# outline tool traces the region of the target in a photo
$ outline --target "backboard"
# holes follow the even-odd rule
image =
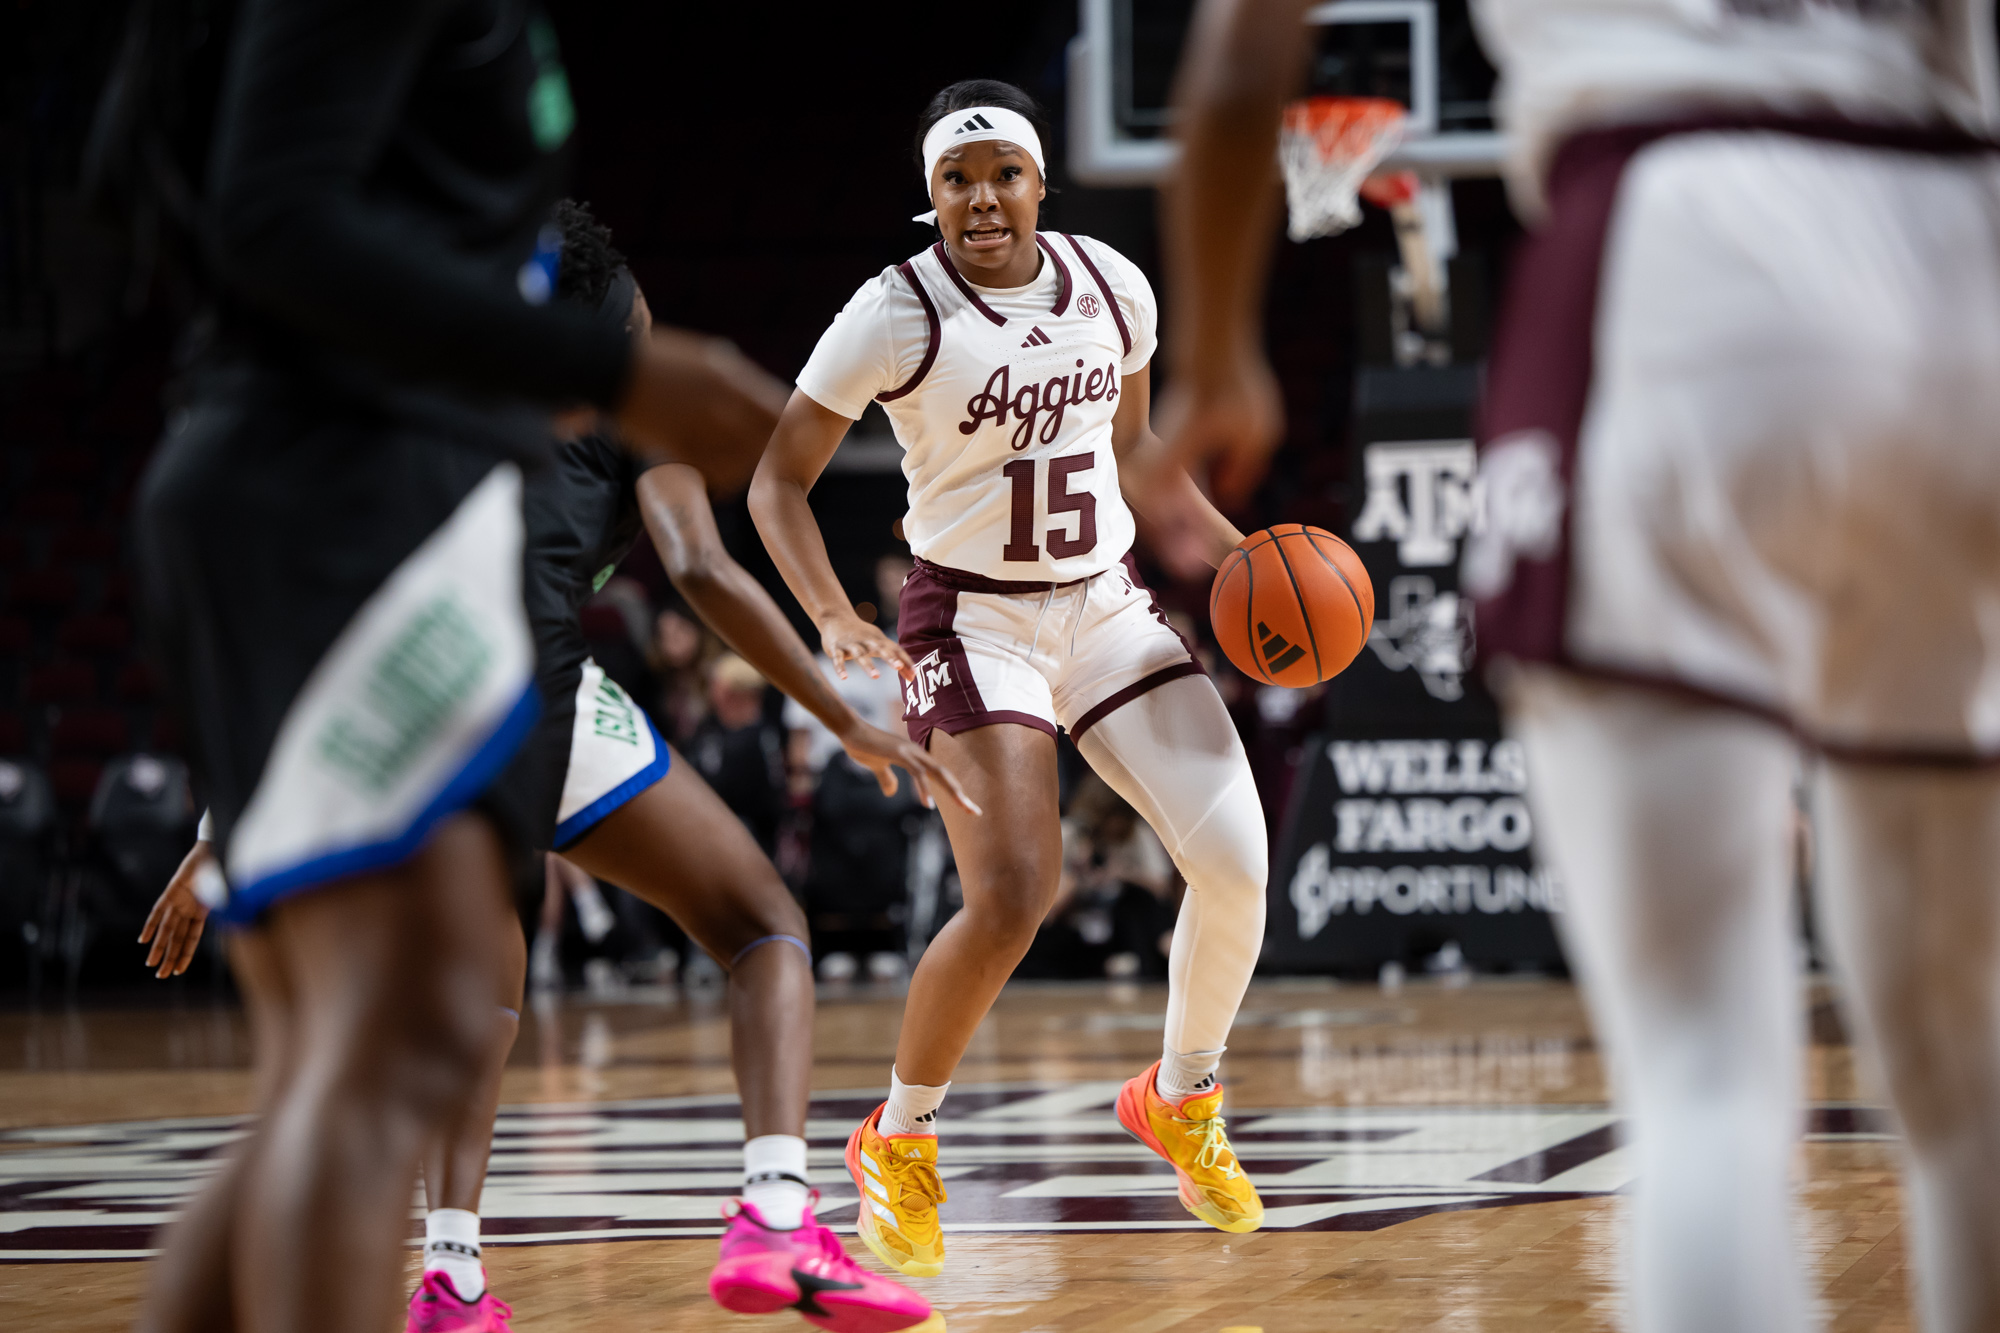
[[[1337,0],[1312,7],[1306,20],[1315,30],[1307,93],[1386,96],[1410,108],[1404,143],[1384,164],[1384,170],[1408,169],[1430,178],[1496,174],[1504,144],[1492,127],[1490,104],[1493,74],[1473,40],[1464,0]],[[1069,169],[1077,181],[1094,186],[1136,186],[1156,183],[1171,169],[1177,150],[1170,137],[1170,89],[1195,0],[1080,0],[1080,32],[1070,46]]]

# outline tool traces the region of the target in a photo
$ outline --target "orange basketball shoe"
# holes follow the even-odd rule
[[[879,1125],[884,1106],[880,1106],[851,1133],[844,1158],[861,1196],[856,1233],[885,1265],[907,1276],[934,1276],[941,1273],[945,1248],[936,1208],[948,1198],[937,1169],[938,1142],[935,1135],[886,1135],[880,1132]]]
[[[1155,1064],[1123,1086],[1116,1102],[1116,1114],[1121,1126],[1175,1168],[1182,1204],[1197,1218],[1228,1233],[1254,1232],[1261,1226],[1265,1208],[1241,1167],[1225,1133],[1226,1122],[1219,1114],[1223,1093],[1221,1084],[1172,1104],[1159,1095],[1155,1082],[1160,1063]]]

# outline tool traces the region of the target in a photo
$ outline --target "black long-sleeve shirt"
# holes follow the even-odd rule
[[[621,392],[632,354],[628,333],[572,305],[529,305],[517,282],[558,191],[573,114],[552,27],[531,0],[244,0],[229,58],[207,178],[208,244],[223,292],[220,344],[233,355],[289,377],[301,375],[399,415],[510,417],[506,405],[612,404]]]

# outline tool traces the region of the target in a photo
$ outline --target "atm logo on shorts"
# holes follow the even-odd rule
[[[943,648],[934,650],[916,662],[914,679],[905,682],[903,686],[907,709],[918,715],[927,714],[936,704],[936,691],[952,684],[951,665],[943,656]]]

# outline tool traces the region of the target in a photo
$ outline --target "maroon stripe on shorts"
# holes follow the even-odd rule
[[[897,388],[878,394],[877,401],[884,402],[894,401],[910,393],[924,380],[934,363],[941,346],[941,322],[935,306],[909,261],[898,265],[898,270],[909,283],[921,302],[928,321],[928,346],[922,361],[910,379]]]
[[[1072,586],[1086,580],[1078,579],[1061,582],[995,579],[982,575],[936,564],[917,556],[914,561],[918,570],[933,580],[956,591],[1001,594],[1020,594],[1042,592]]]
[[[1478,435],[1482,455],[1512,438],[1538,434],[1554,442],[1565,499],[1561,542],[1549,556],[1537,560],[1514,552],[1510,579],[1500,591],[1476,603],[1480,659],[1511,658],[1576,666],[1564,642],[1571,571],[1575,465],[1578,437],[1594,375],[1592,348],[1606,234],[1624,172],[1637,152],[1660,139],[1694,133],[1779,133],[1864,147],[1951,156],[1994,152],[2000,145],[1948,128],[1882,126],[1835,120],[1795,120],[1778,117],[1711,117],[1585,131],[1568,138],[1556,153],[1548,178],[1549,221],[1525,239],[1515,257],[1496,329]]]
[[[1148,692],[1175,679],[1191,676],[1205,676],[1206,672],[1198,662],[1189,660],[1160,669],[1116,691],[1090,708],[1069,729],[1072,740],[1080,740],[1085,733],[1110,713]]]

